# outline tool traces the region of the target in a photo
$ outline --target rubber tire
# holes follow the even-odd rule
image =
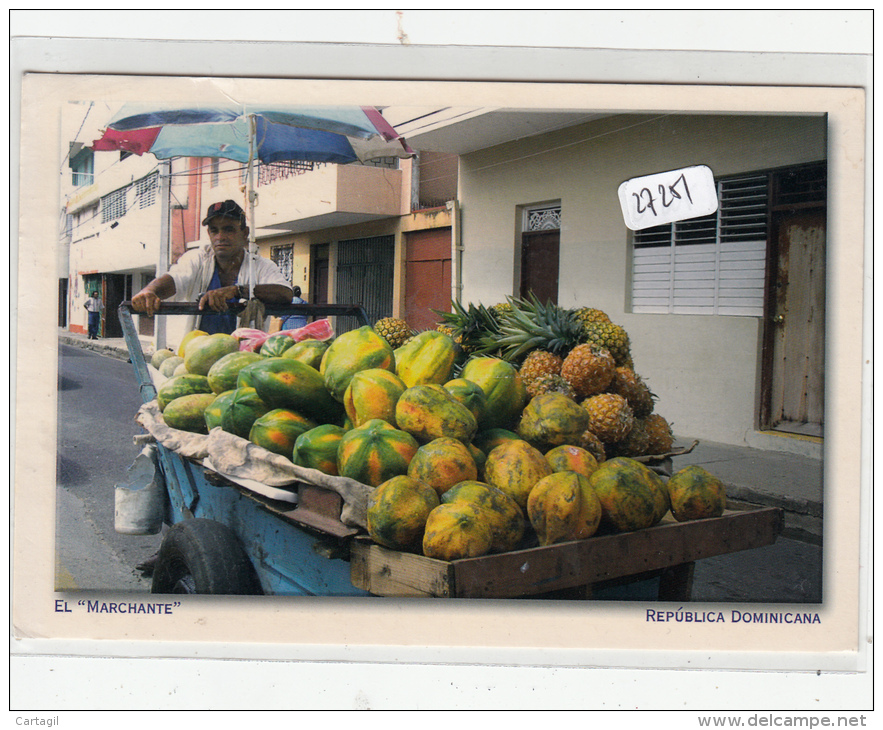
[[[254,568],[235,533],[227,526],[213,520],[194,518],[177,523],[170,528],[162,542],[153,574],[151,593],[163,594],[257,595],[262,593]]]

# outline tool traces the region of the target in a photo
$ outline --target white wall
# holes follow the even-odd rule
[[[624,225],[617,195],[618,184],[633,177],[698,164],[708,165],[717,176],[800,163],[826,158],[824,117],[697,116],[660,114],[644,116],[616,116],[549,135],[527,139],[464,156],[461,161],[460,192],[462,211],[464,301],[492,304],[517,291],[518,206],[560,199],[562,208],[560,256],[559,304],[565,307],[591,306],[601,308],[629,332],[636,368],[659,397],[656,410],[672,422],[677,435],[737,444],[745,443],[754,428],[759,376],[761,319],[749,317],[630,314],[629,304],[629,231]]]

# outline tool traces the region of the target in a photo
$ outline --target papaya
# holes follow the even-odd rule
[[[195,339],[188,344],[184,358],[186,366],[188,372],[202,375],[206,375],[213,364],[227,354],[239,351],[239,340],[231,335],[224,333],[216,333]]]
[[[296,439],[302,434],[318,425],[314,422],[291,410],[285,409],[273,409],[256,419],[252,425],[247,438],[253,443],[291,460]]]
[[[467,443],[472,440],[477,428],[477,422],[473,414],[440,385],[434,384],[423,384],[407,388],[398,399],[395,411],[396,426],[409,433],[422,443],[426,443],[440,437],[451,437]]]
[[[531,490],[539,480],[554,472],[542,453],[523,440],[505,442],[494,448],[488,455],[485,465],[485,481],[508,495],[524,510]]]
[[[214,428],[221,427],[222,419],[222,408],[229,399],[229,396],[235,388],[224,392],[217,394],[213,402],[207,406],[204,412],[204,417],[208,433]]]
[[[533,397],[524,409],[516,431],[521,438],[544,453],[557,446],[576,443],[589,424],[589,413],[571,398],[559,393],[545,393]]]
[[[486,463],[487,455],[474,444],[470,442],[466,445],[476,465],[477,479],[482,480],[484,479],[484,468]]]
[[[207,413],[207,426],[218,426],[224,431],[248,440],[251,428],[256,420],[271,410],[265,402],[260,399],[254,388],[242,387],[218,395]]]
[[[213,364],[207,374],[208,381],[212,391],[219,394],[228,390],[234,389],[237,385],[239,372],[246,366],[262,360],[261,354],[248,351],[237,351],[226,354]]]
[[[296,464],[303,467],[317,470],[329,475],[335,476],[339,474],[337,464],[338,452],[341,439],[346,431],[343,427],[332,424],[322,424],[299,435],[294,444],[292,455],[292,461]]]
[[[280,356],[288,349],[296,343],[288,331],[273,333],[264,341],[259,350],[259,354],[264,357],[276,357]]]
[[[602,520],[621,532],[633,531],[650,527],[659,522],[665,514],[668,504],[665,486],[661,477],[644,464],[627,457],[617,457],[603,461],[589,478],[592,487],[600,499],[602,507]]]
[[[507,429],[497,428],[492,428],[485,430],[479,431],[473,439],[472,443],[486,455],[490,453],[494,448],[504,442],[521,440],[519,436],[513,431]]]
[[[205,410],[214,400],[216,396],[212,393],[198,393],[179,397],[170,402],[163,412],[163,419],[169,427],[185,431],[197,433],[207,433],[204,415]]]
[[[395,372],[408,387],[425,384],[442,384],[451,378],[456,352],[456,346],[452,338],[446,334],[435,330],[426,330],[416,335],[395,351]]]
[[[323,378],[325,386],[333,398],[342,403],[346,389],[355,373],[370,368],[382,368],[395,372],[395,361],[392,347],[370,327],[366,325],[338,336],[329,346],[323,356],[319,371]]]
[[[485,510],[464,500],[440,505],[432,510],[427,517],[422,543],[423,553],[426,557],[447,561],[477,557],[489,553],[493,544],[493,533],[487,521]]]
[[[382,419],[396,426],[395,415],[396,403],[407,387],[398,376],[388,370],[380,368],[370,368],[356,373],[351,380],[344,394],[343,404],[347,415],[355,427],[375,418]]]
[[[523,512],[511,497],[500,490],[484,482],[472,480],[466,480],[455,485],[441,495],[440,501],[444,503],[467,502],[475,505],[484,510],[487,523],[491,527],[492,542],[489,553],[510,552],[517,546],[525,534],[526,524]]]
[[[565,444],[556,447],[546,452],[545,457],[555,472],[566,471],[574,471],[588,477],[598,468],[598,463],[595,457],[587,450],[577,446]]]
[[[208,336],[207,332],[199,330],[193,330],[184,335],[179,345],[176,354],[180,357],[184,358],[188,344],[193,340],[203,336]]]
[[[158,370],[164,360],[175,355],[174,351],[170,349],[161,349],[154,352],[150,360],[150,365]]]
[[[318,423],[337,422],[343,417],[343,405],[335,400],[327,390],[323,378],[315,369],[296,360],[278,357],[269,357],[241,368],[237,380],[237,387],[253,387],[264,402],[271,408],[284,408],[293,410]]]
[[[461,378],[457,378],[444,383],[443,387],[458,401],[464,405],[475,416],[477,424],[483,422],[487,408],[487,399],[481,387],[471,381]]]
[[[380,419],[374,419],[345,433],[342,437],[338,449],[338,472],[340,476],[351,478],[364,484],[374,487],[395,476],[407,474],[408,465],[419,447],[413,436]]]
[[[476,463],[466,445],[457,439],[448,437],[441,437],[420,446],[414,455],[408,467],[408,475],[432,486],[440,496],[457,483],[468,480],[476,480],[478,475]]]
[[[501,359],[492,357],[473,357],[466,362],[459,376],[476,384],[483,390],[487,403],[485,417],[479,425],[481,430],[497,428],[513,429],[527,401],[527,391],[515,366]]]
[[[529,494],[526,506],[528,518],[536,533],[540,544],[544,546],[591,537],[598,529],[602,516],[602,508],[600,500],[592,487],[588,478],[573,471],[561,471],[552,474],[538,481]]]
[[[399,475],[384,482],[375,488],[368,496],[366,512],[366,525],[368,533],[375,542],[385,547],[399,551],[420,552],[426,523],[429,513],[440,504],[438,495],[432,487],[417,479],[404,475]]]
[[[186,365],[184,359],[176,355],[173,355],[165,359],[160,365],[158,369],[160,374],[167,378],[175,375],[180,365]]]
[[[197,393],[213,393],[205,375],[191,374],[184,374],[168,378],[159,388],[157,392],[157,399],[160,412],[164,411],[167,405],[176,398]]]
[[[323,341],[311,339],[297,342],[283,351],[282,357],[298,360],[312,367],[318,371],[323,357],[330,344],[328,341]]]
[[[680,522],[721,516],[725,510],[727,498],[723,482],[699,465],[691,465],[678,470],[669,478],[666,486],[669,495],[671,512],[676,521]]]

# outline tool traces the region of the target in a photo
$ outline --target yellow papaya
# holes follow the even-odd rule
[[[500,490],[484,482],[473,480],[459,482],[440,496],[441,503],[468,502],[486,511],[486,520],[492,531],[492,542],[490,553],[506,552],[515,549],[524,535],[526,527],[524,515],[521,509],[512,498]]]
[[[675,519],[680,522],[705,518],[720,517],[726,507],[726,494],[723,482],[699,465],[690,465],[679,470],[670,477],[666,486],[670,498],[671,512]]]
[[[540,479],[554,472],[542,453],[523,440],[505,442],[494,448],[488,455],[485,465],[485,481],[512,497],[522,510],[526,509],[527,500],[531,490]]]
[[[466,502],[453,502],[435,507],[429,514],[426,521],[422,543],[423,553],[427,557],[448,561],[482,556],[489,552],[493,543],[493,534],[485,516],[485,511],[473,504]]]
[[[411,434],[423,444],[441,437],[451,437],[467,443],[472,440],[477,428],[477,423],[473,414],[440,385],[434,384],[426,384],[408,387],[398,399],[395,412],[396,425],[401,429]]]
[[[456,355],[456,346],[452,338],[446,334],[433,330],[426,330],[413,337],[395,351],[395,372],[408,387],[425,384],[442,384],[450,379]]]
[[[354,426],[359,426],[370,420],[378,418],[395,425],[395,415],[396,405],[406,386],[399,377],[390,371],[382,368],[370,368],[358,372],[353,376],[344,394],[343,403],[347,415]]]
[[[374,541],[385,547],[399,551],[420,552],[427,518],[431,511],[440,504],[436,491],[430,485],[406,475],[401,475],[392,478],[376,487],[368,496],[366,514],[366,526],[369,534]]]
[[[554,473],[538,481],[529,494],[526,506],[528,517],[538,537],[539,543],[543,546],[590,537],[597,531],[602,517],[602,506],[587,477],[572,471],[563,471]]]
[[[477,479],[477,466],[467,446],[456,438],[441,437],[419,447],[408,467],[408,475],[432,486],[440,496],[459,482]]]

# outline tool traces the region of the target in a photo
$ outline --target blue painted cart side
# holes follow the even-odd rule
[[[168,499],[167,520],[170,524],[201,518],[215,521],[233,530],[254,568],[264,595],[338,596],[367,596],[372,594],[353,586],[350,576],[349,552],[344,539],[306,528],[285,514],[293,509],[291,504],[260,496],[211,472],[198,462],[188,459],[157,443],[158,465],[164,477]],[[123,302],[119,307],[120,320],[143,401],[147,403],[156,397],[156,392],[134,324],[130,302]],[[368,322],[362,307],[334,305],[285,305],[266,310],[268,314],[279,316],[301,313],[316,316],[330,315],[355,316],[362,325]],[[195,304],[163,304],[161,314],[197,314]]]

